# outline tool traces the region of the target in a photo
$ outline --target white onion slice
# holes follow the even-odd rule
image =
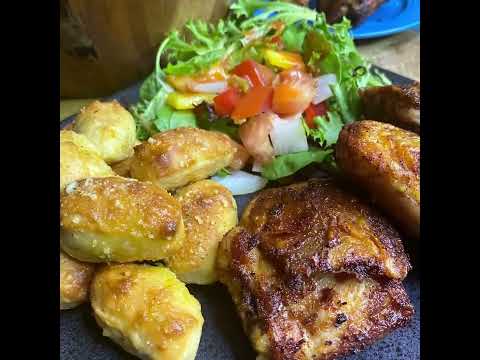
[[[257,160],[255,160],[252,165],[252,172],[261,173],[263,170],[263,165]]]
[[[204,93],[220,93],[224,91],[228,88],[228,83],[225,81],[219,81],[215,82],[197,83],[196,83],[191,86],[193,92]]]
[[[312,101],[313,104],[316,105],[324,101],[333,95],[329,85],[333,85],[337,82],[335,74],[327,74],[318,77],[314,79],[315,94]]]
[[[276,116],[273,120],[273,127],[269,134],[274,150],[275,155],[280,155],[304,151],[308,151],[308,146],[307,137],[302,122],[302,114],[296,114],[298,115],[282,119]]]
[[[231,172],[231,174],[224,177],[214,176],[210,179],[224,186],[230,190],[233,195],[240,195],[252,193],[257,191],[265,187],[268,181],[267,179],[239,170]]]

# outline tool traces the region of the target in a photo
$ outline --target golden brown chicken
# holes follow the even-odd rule
[[[231,163],[237,150],[228,136],[222,133],[195,128],[179,128],[156,134],[140,145],[135,147],[135,154],[130,165],[130,175],[139,180],[152,182],[163,187],[168,190],[173,190],[193,182],[207,178]]]
[[[419,237],[420,231],[420,137],[415,133],[398,128],[392,125],[373,121],[359,121],[345,126],[340,133],[336,148],[336,160],[345,175],[368,191],[373,201],[381,207],[400,225],[404,232],[415,237]]]
[[[62,251],[60,251],[60,309],[70,309],[75,307],[88,300],[88,291],[95,269],[95,264],[81,262],[69,256]]]
[[[218,246],[224,235],[237,224],[237,208],[235,200],[229,190],[216,182],[209,180],[202,180],[179,190],[175,196],[181,203],[185,228],[186,237],[182,247],[166,260],[169,267],[176,274],[178,278],[186,283],[209,284],[216,281],[215,263]]]
[[[198,348],[204,320],[202,316],[200,304],[189,292],[185,285],[167,268],[154,266],[134,264],[122,264],[111,266],[104,266],[96,273],[91,288],[91,303],[97,323],[103,328],[103,335],[109,337],[130,353],[142,359],[161,360],[194,360]]]
[[[228,288],[240,315],[245,330],[262,359],[284,360],[328,360],[358,350],[380,338],[393,329],[405,325],[413,315],[413,309],[401,282],[411,268],[398,234],[390,224],[372,209],[338,187],[328,178],[263,191],[252,200],[243,214],[240,225],[226,235],[220,246],[217,262],[219,278]]]
[[[404,129],[412,131],[418,134],[420,133],[420,84],[417,82],[409,86],[397,86],[393,85],[380,87],[371,87],[361,91],[360,93],[363,109],[363,113],[366,119],[388,123]]]
[[[91,178],[70,183],[61,194],[60,205],[60,221],[61,229],[60,236],[62,249],[71,256],[82,261],[93,262],[125,262],[150,260],[154,261],[163,259],[169,256],[181,246],[185,236],[180,203],[163,189],[150,183],[143,183],[136,180],[116,177]]]

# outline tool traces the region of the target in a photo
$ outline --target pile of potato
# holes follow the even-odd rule
[[[210,284],[217,280],[215,264],[218,245],[225,234],[238,223],[236,203],[230,191],[217,183],[206,179],[225,167],[238,168],[243,166],[248,157],[242,147],[223,134],[194,128],[181,128],[160,133],[141,143],[137,140],[135,123],[130,113],[117,102],[101,102],[95,101],[82,110],[75,120],[72,130],[61,130],[60,138],[60,309],[69,309],[90,300],[97,322],[103,329],[104,335],[110,337],[127,351],[142,358],[155,359],[194,359],[199,345],[203,322],[200,305],[183,283]]]

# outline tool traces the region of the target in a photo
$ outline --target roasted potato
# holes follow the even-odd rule
[[[71,142],[81,148],[89,151],[95,154],[100,157],[102,156],[94,144],[85,136],[77,133],[71,130],[60,130],[60,143]]]
[[[60,250],[60,309],[70,309],[75,307],[88,300],[88,292],[95,268],[95,264],[81,262],[72,258]]]
[[[118,175],[124,177],[131,177],[130,174],[130,168],[133,157],[130,157],[122,161],[115,163],[111,165],[112,170]]]
[[[203,180],[190,185],[177,191],[176,196],[182,206],[186,237],[183,246],[170,257],[166,261],[171,270],[175,272],[178,278],[186,283],[203,284],[210,284],[217,280],[215,269],[215,264],[218,245],[225,234],[237,224],[238,220],[236,203],[230,191],[221,185],[211,180]]]
[[[173,273],[166,268],[147,265],[131,264],[121,264],[112,266],[105,266],[96,273],[91,288],[91,303],[97,323],[102,327],[104,335],[110,338],[121,346],[128,352],[142,359],[165,360],[194,360],[196,355],[201,335],[204,320],[201,313],[201,307],[199,303],[189,292],[185,285],[177,279]]]
[[[71,256],[82,261],[93,262],[124,262],[150,260],[158,260],[168,257],[181,246],[184,239],[184,229],[180,203],[167,192],[161,188],[151,183],[143,183],[136,180],[116,177],[92,178],[70,183],[61,194],[60,208],[61,242],[61,248]]]
[[[194,128],[178,128],[154,135],[145,142],[135,148],[135,154],[130,167],[130,173],[132,177],[143,181],[150,181],[169,190],[173,190],[193,182],[204,179],[214,174],[219,170],[227,166],[232,162],[236,149],[226,134]]]
[[[72,131],[64,130],[60,132],[60,191],[62,191],[70,182],[90,177],[96,177],[111,176],[115,175],[111,168],[102,160],[93,144],[83,135],[77,134]]]
[[[420,229],[420,137],[416,133],[401,129],[389,124],[372,121],[359,121],[345,126],[340,133],[336,149],[336,157],[339,166],[346,176],[363,187],[374,201],[401,226],[405,233],[415,237],[419,237]]]
[[[75,120],[73,130],[86,136],[96,147],[104,160],[109,164],[120,161],[132,156],[134,146],[136,142],[136,127],[135,122],[131,114],[116,101],[106,102],[94,101],[80,111]]]

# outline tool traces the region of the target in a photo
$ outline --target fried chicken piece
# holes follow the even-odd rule
[[[366,119],[389,123],[406,130],[412,131],[418,134],[420,133],[420,84],[416,82],[409,86],[397,86],[393,85],[380,87],[374,87],[368,88],[360,92],[361,99],[363,107],[363,112]]]
[[[367,190],[374,202],[384,209],[401,227],[405,233],[418,238],[420,233],[420,137],[416,134],[396,127],[392,125],[373,121],[359,121],[345,126],[340,133],[336,148],[336,157],[338,165],[347,177]]]
[[[332,359],[360,349],[382,337],[390,331],[407,323],[413,314],[413,308],[400,281],[407,275],[410,265],[398,234],[391,225],[372,209],[335,185],[331,179],[317,179],[302,183],[263,191],[252,200],[243,214],[240,225],[227,234],[220,246],[217,261],[219,280],[227,286],[239,313],[244,327],[261,359],[287,360]]]

